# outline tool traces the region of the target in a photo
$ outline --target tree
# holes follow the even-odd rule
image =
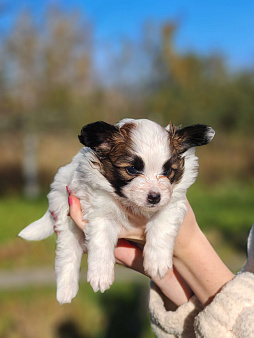
[[[7,88],[5,95],[11,103],[9,111],[12,116],[12,120],[5,118],[10,129],[14,127],[19,129],[24,139],[23,174],[25,182],[24,189],[26,195],[32,197],[38,194],[38,177],[36,159],[38,139],[39,132],[51,129],[58,130],[68,128],[71,121],[76,120],[72,108],[77,101],[85,98],[91,89],[92,83],[91,48],[91,31],[88,24],[84,25],[81,17],[76,13],[64,14],[61,10],[52,8],[48,11],[42,26],[37,26],[32,15],[28,12],[22,13],[6,40],[4,44],[4,65]]]

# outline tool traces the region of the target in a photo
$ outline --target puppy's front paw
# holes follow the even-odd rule
[[[61,305],[67,303],[71,303],[71,300],[75,297],[76,297],[79,287],[78,285],[78,281],[73,280],[68,283],[67,281],[63,281],[63,283],[58,283],[57,288],[57,300]]]
[[[114,271],[115,270],[111,269],[111,272],[109,268],[106,272],[100,271],[99,272],[99,268],[96,272],[95,270],[91,271],[88,269],[87,277],[87,281],[91,283],[90,284],[95,292],[97,292],[99,289],[102,293],[106,290],[110,288],[114,281]]]
[[[172,269],[172,258],[168,255],[164,255],[160,254],[152,253],[146,250],[145,252],[144,250],[144,269],[147,275],[153,279],[162,279],[167,273],[169,269]]]

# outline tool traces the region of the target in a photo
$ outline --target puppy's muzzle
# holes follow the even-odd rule
[[[154,205],[159,203],[161,199],[161,197],[160,193],[156,192],[150,192],[147,197],[147,199],[148,203]]]

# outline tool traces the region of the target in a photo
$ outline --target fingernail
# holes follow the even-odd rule
[[[68,198],[68,203],[70,207],[72,203],[70,196]]]
[[[66,189],[69,196],[70,196],[70,191],[68,186],[66,186]]]

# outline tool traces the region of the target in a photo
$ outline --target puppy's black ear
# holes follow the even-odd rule
[[[96,151],[98,151],[100,147],[105,152],[109,147],[110,146],[109,141],[113,133],[117,132],[119,130],[114,125],[108,124],[102,121],[98,121],[98,122],[91,123],[83,127],[79,136],[78,134],[79,141],[84,145],[93,149]]]
[[[176,128],[172,125],[170,125],[170,132],[169,130],[172,140],[173,144],[175,147],[178,153],[183,153],[189,149],[190,148],[205,145],[211,142],[215,134],[215,131],[210,127],[206,125],[201,124],[197,124],[188,127],[182,128]]]

